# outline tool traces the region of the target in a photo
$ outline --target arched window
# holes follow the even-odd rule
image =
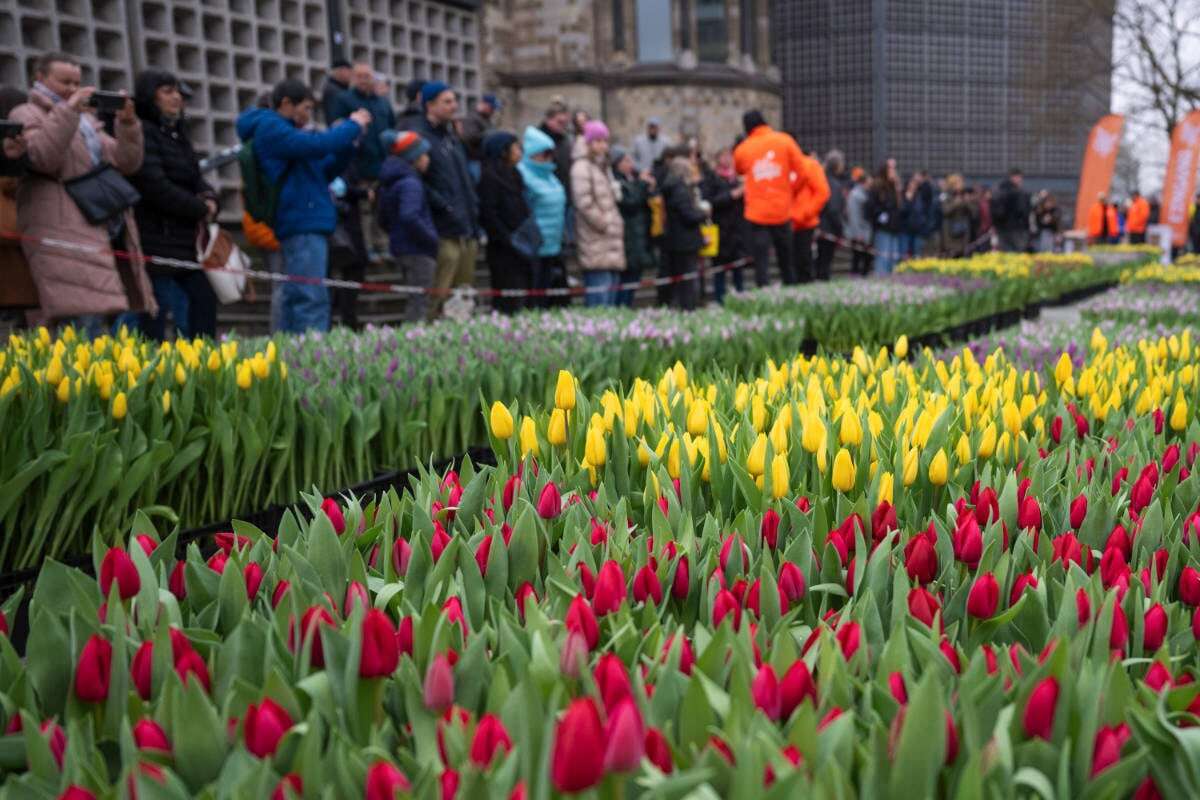
[[[726,0],[696,0],[697,55],[700,62],[725,63],[729,56]]]
[[[636,0],[637,47],[637,59],[642,62],[664,62],[673,61],[674,51],[672,40],[671,9],[671,0]]]

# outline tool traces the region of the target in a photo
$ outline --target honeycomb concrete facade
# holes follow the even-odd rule
[[[365,61],[390,78],[393,104],[402,108],[404,83],[417,77],[447,81],[462,91],[465,102],[472,102],[481,92],[479,11],[469,2],[453,4],[421,0],[95,0],[0,0],[0,84],[27,87],[36,57],[47,50],[63,50],[80,58],[86,81],[107,90],[131,89],[135,72],[151,66],[174,70],[194,91],[189,108],[190,135],[200,153],[212,152],[237,143],[235,120],[240,111],[253,105],[258,95],[283,78],[300,78],[318,90],[334,54]],[[224,208],[236,208],[239,182],[236,164],[229,164],[216,177]]]

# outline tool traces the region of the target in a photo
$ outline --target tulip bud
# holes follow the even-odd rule
[[[845,448],[840,448],[833,461],[832,484],[834,489],[843,493],[849,493],[854,487],[856,480],[856,469],[850,454]]]
[[[936,616],[941,610],[939,601],[932,594],[922,587],[918,586],[909,591],[907,602],[910,615],[927,626],[932,627]]]
[[[859,648],[861,640],[861,627],[859,623],[854,621],[849,621],[844,624],[837,630],[836,637],[842,651],[844,658],[848,661],[852,658]]]
[[[492,435],[498,440],[508,440],[514,434],[514,424],[512,416],[508,409],[504,404],[497,400],[492,405],[490,411],[490,424]]]
[[[1101,726],[1097,732],[1094,741],[1092,765],[1090,774],[1092,778],[1119,761],[1122,747],[1125,741],[1129,738],[1131,733],[1129,728],[1125,723],[1115,726]]]
[[[939,448],[930,463],[928,470],[928,476],[932,485],[939,487],[945,485],[948,479],[948,459],[947,455],[943,449]]]
[[[1189,566],[1183,568],[1179,578],[1178,591],[1180,600],[1187,605],[1193,607],[1200,606],[1200,573],[1194,568]]]
[[[560,655],[559,665],[560,671],[564,676],[574,679],[578,677],[587,662],[589,649],[583,634],[576,630],[570,630],[564,642]]]
[[[712,622],[714,628],[719,627],[725,618],[729,616],[734,631],[738,630],[740,626],[741,609],[737,600],[730,591],[723,589],[718,592],[713,601]]]
[[[1059,684],[1056,678],[1049,676],[1039,682],[1029,697],[1022,717],[1023,727],[1026,736],[1032,738],[1041,738],[1047,741],[1051,740],[1059,691]]]
[[[399,662],[400,650],[396,635],[396,631],[387,615],[379,609],[369,609],[363,618],[361,636],[362,636],[359,675],[364,678],[387,677],[395,671]]]
[[[806,589],[805,579],[803,574],[796,564],[790,561],[782,563],[777,582],[778,589],[781,597],[789,608],[803,599]]]
[[[263,580],[264,574],[262,567],[258,564],[254,562],[248,562],[243,571],[243,576],[248,600],[252,603],[256,596]]]
[[[998,582],[994,574],[988,572],[976,578],[968,594],[967,607],[968,614],[979,619],[988,619],[995,615],[998,605],[1000,589]]]
[[[303,781],[301,777],[298,773],[292,772],[283,776],[276,785],[271,796],[271,800],[298,800],[303,797]]]
[[[306,610],[301,619],[299,641],[296,637],[294,626],[289,626],[288,646],[293,652],[297,652],[303,646],[303,642],[311,637],[310,662],[314,667],[324,668],[323,645],[319,630],[320,625],[334,626],[334,619],[327,609],[322,606],[313,606]]]
[[[1173,678],[1168,668],[1160,662],[1155,661],[1151,666],[1147,672],[1144,681],[1156,692],[1161,692],[1164,688],[1169,689],[1174,683]]]
[[[1089,621],[1091,616],[1091,608],[1090,599],[1086,589],[1081,587],[1076,594],[1077,618],[1080,628]]]
[[[537,505],[537,512],[542,519],[548,520],[558,517],[562,510],[561,497],[558,488],[553,482],[549,482],[542,488]]]
[[[607,743],[604,756],[604,770],[611,773],[632,772],[638,768],[645,753],[645,731],[641,715],[632,699],[626,698],[620,702],[610,714],[604,733],[604,737]]]
[[[935,579],[938,569],[938,558],[936,550],[930,540],[925,535],[919,534],[909,540],[904,549],[904,557],[906,570],[910,579],[922,584],[927,584]]]
[[[771,469],[771,496],[777,500],[787,496],[790,490],[790,475],[788,462],[786,456],[782,453],[777,453],[772,460]]]
[[[576,397],[574,379],[570,372],[566,370],[560,370],[558,374],[554,398],[555,398],[555,407],[564,411],[569,411],[574,409],[576,405]]]
[[[1035,497],[1027,496],[1019,503],[1018,516],[1018,527],[1023,530],[1027,529],[1031,529],[1035,531],[1040,531],[1042,523],[1042,516],[1040,506]]]
[[[1031,572],[1018,575],[1015,580],[1010,593],[1010,606],[1015,605],[1026,589],[1036,588],[1038,585],[1037,577]]]
[[[1152,652],[1157,650],[1161,647],[1166,635],[1168,627],[1168,617],[1161,604],[1155,603],[1144,615],[1144,632],[1143,649],[1147,652]]]
[[[493,714],[489,713],[481,717],[475,731],[472,741],[469,755],[471,762],[483,769],[488,769],[497,751],[502,750],[504,754],[511,752],[513,745],[511,738],[501,720]]]
[[[109,595],[114,580],[117,584],[119,596],[123,600],[129,599],[137,594],[140,588],[140,578],[135,565],[126,551],[118,547],[113,547],[106,552],[101,564],[99,582],[101,591],[106,599]]]
[[[432,660],[426,673],[423,688],[423,702],[427,709],[440,713],[451,707],[454,701],[454,682],[453,669],[445,653],[439,653]]]
[[[551,445],[560,446],[566,444],[567,438],[567,422],[565,412],[561,409],[556,408],[551,413],[548,424],[547,433],[547,439]]]
[[[273,755],[281,739],[293,725],[290,714],[283,708],[270,698],[264,698],[259,705],[250,704],[247,709],[243,723],[244,738],[247,749],[254,755],[260,758],[265,758]]]
[[[818,701],[816,687],[809,670],[804,661],[797,659],[788,670],[780,684],[780,705],[781,719],[788,719],[796,708],[807,698],[815,709]]]
[[[677,600],[681,601],[686,599],[690,592],[690,567],[687,555],[681,555],[678,561],[672,582],[672,596]]]
[[[907,703],[908,699],[907,691],[905,681],[901,672],[896,671],[889,674],[889,690],[893,698],[899,704],[903,706]]]
[[[150,749],[170,753],[172,748],[165,731],[155,722],[149,719],[142,719],[135,724],[132,731],[133,738],[138,748],[144,750]]]
[[[100,635],[92,635],[87,641],[81,651],[76,667],[74,679],[74,687],[77,698],[84,702],[102,702],[107,700],[111,679],[112,645]]]
[[[773,721],[779,721],[781,712],[781,694],[777,677],[770,664],[763,664],[759,669],[754,678],[751,685],[751,694],[756,706],[765,713],[767,717]]]
[[[92,792],[85,788],[72,784],[65,789],[57,798],[57,800],[96,800],[96,796]]]
[[[595,703],[591,698],[580,698],[572,702],[556,726],[551,761],[551,775],[554,788],[560,792],[567,793],[580,792],[599,784],[604,774],[604,761],[602,756],[607,750],[604,732]]]
[[[346,525],[343,513],[336,500],[332,498],[325,498],[321,505],[321,509],[330,521],[335,531],[339,536],[343,534],[346,528]]]
[[[661,605],[663,598],[663,589],[655,571],[647,563],[635,575],[633,583],[633,595],[636,602],[643,603],[649,598],[657,605]]]
[[[657,729],[652,727],[647,729],[644,746],[646,758],[662,772],[667,775],[672,772],[674,767],[670,747],[662,733]]]
[[[1123,652],[1128,640],[1128,622],[1122,606],[1118,603],[1114,608],[1109,646],[1113,650]]]
[[[965,564],[968,568],[973,570],[977,568],[982,555],[983,543],[979,524],[974,515],[968,514],[959,520],[959,522],[952,536],[952,548],[956,559]]]
[[[394,800],[398,792],[411,792],[411,784],[401,771],[387,761],[378,760],[367,771],[365,790],[365,800]]]
[[[778,532],[781,520],[780,515],[773,509],[768,509],[764,514],[760,527],[760,533],[765,543],[769,548],[774,549],[777,547],[778,539]]]

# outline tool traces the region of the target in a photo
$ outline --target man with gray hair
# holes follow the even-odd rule
[[[662,155],[663,151],[671,145],[671,139],[661,132],[661,121],[659,117],[653,116],[647,120],[645,132],[635,137],[631,154],[636,168],[639,173],[652,169],[655,163]]]
[[[833,149],[826,154],[824,161],[824,168],[830,191],[829,198],[821,212],[819,225],[820,233],[817,242],[817,256],[814,264],[816,279],[829,281],[831,273],[831,266],[838,244],[837,240],[844,237],[846,217],[847,198],[851,185],[845,170],[845,159],[841,150]]]

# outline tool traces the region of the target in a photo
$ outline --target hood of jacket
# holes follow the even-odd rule
[[[384,187],[389,186],[409,176],[415,176],[420,180],[420,176],[415,167],[406,160],[398,156],[391,156],[385,160],[381,168],[379,180]]]
[[[277,113],[272,110],[263,108],[252,108],[242,113],[238,118],[236,125],[236,130],[239,137],[243,142],[253,139],[261,126],[273,117],[278,117],[282,119]]]
[[[552,151],[555,149],[555,142],[550,136],[538,128],[529,125],[524,132],[523,147],[525,157],[529,158],[543,152]]]

